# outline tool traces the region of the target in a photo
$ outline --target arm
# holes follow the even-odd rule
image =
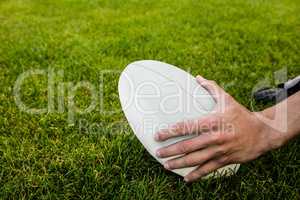
[[[168,161],[163,165],[167,170],[195,166],[199,166],[185,177],[185,181],[194,181],[219,168],[232,163],[243,163],[255,159],[267,151],[278,148],[300,133],[300,91],[281,103],[260,112],[251,112],[241,105],[214,82],[210,81],[198,76],[197,81],[210,92],[217,102],[214,112],[210,115],[204,118],[187,121],[179,123],[167,129],[156,133],[155,138],[158,141],[164,141],[174,137],[190,134],[196,134],[196,137],[162,148],[157,151],[157,156],[163,158],[178,155],[184,155]],[[287,131],[280,131],[275,127],[283,120],[281,116],[275,116],[276,112],[276,108],[287,113]],[[262,121],[259,117],[275,118],[269,124]],[[287,102],[287,112],[284,107],[277,107]],[[222,110],[220,106],[224,106]]]
[[[293,95],[289,97],[289,98],[278,104],[266,109],[260,113],[262,114],[262,115],[267,117],[268,118],[274,118],[276,107],[280,106],[285,103],[287,104],[287,110],[282,112],[287,112],[287,128],[286,132],[277,133],[280,134],[279,140],[281,140],[282,145],[284,144],[293,138],[300,134],[300,92],[298,92]],[[275,119],[274,123],[279,123],[278,120],[281,120],[277,118],[277,122]]]

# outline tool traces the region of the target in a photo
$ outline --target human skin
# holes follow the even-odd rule
[[[207,80],[200,76],[197,76],[197,82],[207,89],[214,98],[216,102],[214,112],[206,117],[182,122],[176,124],[168,129],[162,130],[155,134],[155,140],[160,141],[164,141],[172,138],[190,134],[194,134],[197,136],[190,139],[185,140],[157,150],[156,155],[161,158],[165,158],[178,155],[179,157],[169,160],[164,163],[164,167],[169,170],[194,166],[198,167],[183,178],[185,181],[190,182],[194,181],[226,165],[234,163],[244,163],[256,159],[261,155],[269,151],[280,147],[300,133],[300,91],[272,107],[266,109],[260,112],[252,112],[240,104],[213,81]],[[284,130],[275,127],[278,124],[282,124],[284,119],[280,116],[275,116],[276,109],[288,115],[286,121],[288,127]],[[266,123],[261,120],[261,117],[275,119],[269,123]],[[287,109],[283,105],[287,105]]]

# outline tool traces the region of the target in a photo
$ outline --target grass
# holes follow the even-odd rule
[[[199,74],[215,80],[240,102],[251,109],[251,92],[256,83],[263,79],[272,77],[273,72],[283,68],[287,69],[290,78],[300,74],[300,2],[296,0],[245,1],[231,0],[218,0],[200,1],[188,0],[138,1],[54,0],[1,0],[0,5],[0,132],[0,199],[95,199],[273,199],[300,199],[300,146],[298,138],[281,149],[267,154],[252,162],[243,165],[235,176],[213,180],[200,181],[192,184],[186,184],[180,177],[165,171],[143,148],[131,131],[122,112],[116,112],[112,114],[100,112],[104,110],[119,110],[120,106],[117,94],[117,85],[119,72],[130,62],[141,59],[154,59],[164,61],[185,69],[189,68],[192,74]],[[13,88],[16,80],[22,73],[33,69],[41,69],[48,73],[52,70],[56,73],[62,70],[63,76],[56,75],[54,82],[55,87],[62,82],[74,85],[81,81],[89,81],[103,96],[103,105],[98,101],[95,109],[87,114],[76,114],[70,126],[69,109],[59,111],[56,100],[54,106],[54,112],[39,114],[30,114],[20,110],[14,101]],[[48,103],[47,76],[35,75],[27,79],[22,86],[22,99],[29,107],[44,108]],[[75,94],[76,105],[83,109],[90,105],[91,95],[82,88]],[[107,69],[115,72],[105,76],[104,85],[100,84],[99,77]],[[261,105],[255,105],[253,109],[261,109]],[[55,98],[59,95],[55,89]],[[68,102],[66,96],[62,102]]]

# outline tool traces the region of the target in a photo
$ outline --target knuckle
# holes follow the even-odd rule
[[[170,160],[172,161],[168,161],[167,164],[168,167],[167,168],[171,169],[175,167],[176,167],[176,161]]]
[[[228,164],[230,161],[228,156],[223,156],[221,157],[216,160],[218,164],[223,165]]]
[[[178,145],[178,149],[179,153],[183,153],[187,152],[188,148],[186,143],[184,142],[185,143],[180,143],[182,144]]]
[[[214,134],[213,134],[212,138],[213,142],[215,142],[217,144],[222,144],[224,142],[225,138],[223,133],[222,132],[218,132]]]
[[[194,158],[192,157],[186,157],[184,160],[184,165],[186,166],[190,166],[195,164],[196,162]]]
[[[186,166],[190,164],[190,159],[185,157],[185,158],[182,159],[182,166]]]
[[[165,140],[169,138],[167,137],[170,137],[171,132],[170,132],[167,130],[163,130],[159,132],[156,136],[158,140]]]
[[[174,126],[175,127],[171,127],[168,131],[168,135],[171,136],[169,137],[176,136],[176,132],[177,128]]]
[[[221,132],[219,136],[219,140],[218,141],[219,143],[217,144],[222,144],[226,142],[226,136],[227,138],[226,133],[222,132]]]
[[[195,145],[194,146],[194,141],[192,140],[186,140],[184,141],[179,143],[181,147],[180,148],[181,153],[188,153],[193,150]]]
[[[198,171],[194,171],[192,172],[188,175],[189,179],[190,180],[194,180],[198,178],[199,176],[199,172]]]
[[[173,131],[175,135],[184,135],[185,130],[185,126],[184,123],[177,123],[175,126]]]
[[[210,171],[207,169],[202,169],[204,168],[200,169],[199,168],[198,174],[199,176],[203,176],[207,175]]]
[[[157,139],[160,140],[164,140],[165,139],[165,135],[167,134],[161,133],[160,133],[156,135]]]
[[[224,135],[224,139],[227,141],[233,140],[236,136],[234,131],[230,129],[231,130],[226,131]]]
[[[226,151],[225,147],[221,146],[222,147],[218,147],[216,150],[216,154],[217,156],[221,156],[225,155],[227,151]]]
[[[216,134],[212,134],[211,137],[211,141],[214,143],[216,143],[218,139],[218,136]]]

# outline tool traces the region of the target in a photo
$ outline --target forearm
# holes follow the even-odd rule
[[[272,131],[277,131],[280,136],[281,143],[283,144],[300,134],[300,92],[296,93],[285,100],[273,106],[262,111],[263,115],[269,118],[274,120],[273,124],[278,125],[284,123],[286,123],[286,131],[280,131],[272,129],[274,130]],[[284,117],[280,116],[276,116],[276,109],[279,109],[280,112],[277,112],[278,113],[286,113],[286,117],[284,120]],[[285,104],[288,106],[283,106],[283,104]]]

